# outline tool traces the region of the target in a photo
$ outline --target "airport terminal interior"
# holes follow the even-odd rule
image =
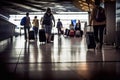
[[[104,42],[103,47],[101,50],[92,48],[93,49],[88,49],[86,35],[87,31],[90,31],[89,24],[89,13],[94,6],[94,0],[19,0],[1,0],[0,3],[1,8],[0,9],[0,80],[120,80],[120,48],[119,50],[120,42],[120,35],[119,37],[120,31],[120,5],[119,7],[120,1],[118,0],[103,0],[101,5],[105,8],[106,12],[107,19],[106,26],[106,32],[104,35]],[[50,43],[40,42],[39,39],[39,34],[37,39],[33,40],[25,40],[24,37],[24,33],[23,26],[20,25],[20,21],[22,17],[27,13],[25,12],[29,12],[30,14],[31,22],[35,15],[36,16],[40,19],[48,6],[49,7],[51,8],[55,17],[56,22],[57,24],[57,19],[60,18],[63,23],[63,28],[64,32],[66,28],[69,28],[69,25],[72,19],[75,23],[79,20],[81,20],[81,28],[83,32],[83,35],[79,37],[74,36],[72,37],[68,36],[64,34],[59,35],[58,36],[56,27],[53,27],[54,38],[52,42]],[[41,26],[40,24],[40,28],[41,30]]]

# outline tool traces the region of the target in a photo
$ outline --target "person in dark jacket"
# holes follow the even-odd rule
[[[25,39],[26,40],[27,40],[29,36],[28,37],[30,29],[31,25],[30,27],[31,24],[29,14],[27,11],[26,16],[26,21],[24,27]]]
[[[53,15],[51,11],[51,8],[47,8],[45,13],[43,17],[43,21],[42,24],[43,24],[45,28],[46,38],[46,42],[49,43],[51,42],[51,38],[52,26],[55,26],[55,20]]]
[[[60,19],[58,19],[57,26],[56,26],[58,30],[58,34],[59,36],[62,32],[62,30],[61,30],[63,26],[62,21],[61,23]]]
[[[78,30],[81,31],[81,23],[79,19],[77,24],[76,22],[75,29],[76,32]]]

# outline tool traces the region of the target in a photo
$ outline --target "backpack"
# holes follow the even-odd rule
[[[96,9],[95,15],[95,19],[97,22],[101,22],[106,20],[105,12],[103,8],[101,7],[100,7]]]
[[[20,25],[22,26],[26,24],[26,17],[23,17],[21,20]]]
[[[52,17],[51,19],[52,14],[48,15],[46,12],[43,19],[43,25],[51,25],[51,21]]]

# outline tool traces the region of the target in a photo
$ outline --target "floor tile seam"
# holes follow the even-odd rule
[[[15,66],[13,73],[14,72],[15,74],[17,67],[17,66],[19,62],[20,56],[22,52],[22,48],[21,50],[16,63]]]

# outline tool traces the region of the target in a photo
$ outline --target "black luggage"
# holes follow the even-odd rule
[[[83,36],[83,30],[80,31],[81,37]]]
[[[29,31],[29,40],[35,40],[35,34],[33,30]]]
[[[51,36],[51,41],[54,41],[54,33],[52,33]]]
[[[70,30],[69,29],[65,29],[65,34],[63,35],[69,36],[69,32]]]
[[[92,32],[86,32],[86,38],[87,48],[90,49],[95,49],[96,45],[94,37],[94,33]]]
[[[46,42],[45,30],[44,29],[40,29],[39,32],[39,41],[42,42]]]

